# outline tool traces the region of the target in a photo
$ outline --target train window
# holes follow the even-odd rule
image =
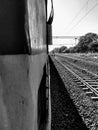
[[[25,21],[26,21],[25,19],[26,9],[27,11],[26,6],[26,1],[24,0],[2,0],[4,1],[0,1],[0,52],[1,56],[3,54],[21,54],[28,53],[28,44],[25,28]]]

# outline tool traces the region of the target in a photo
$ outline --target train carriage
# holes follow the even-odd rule
[[[47,0],[4,0],[0,2],[0,130],[35,130],[42,129],[42,130],[46,129],[46,120],[47,115],[46,100],[45,98],[46,94],[46,81],[47,47],[47,28],[46,24],[47,16]]]

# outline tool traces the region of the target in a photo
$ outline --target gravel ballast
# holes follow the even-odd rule
[[[75,106],[66,89],[64,84],[61,79],[54,65],[50,59],[50,79],[51,95],[51,108],[52,116],[51,114],[52,119],[51,124],[51,130],[88,130],[88,129],[84,123]]]

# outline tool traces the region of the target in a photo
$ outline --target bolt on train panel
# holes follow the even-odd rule
[[[46,116],[41,117],[45,111],[46,110],[45,106],[46,101],[44,100],[43,99],[41,95],[45,98],[45,85],[47,56],[46,33],[46,8],[47,4],[46,0],[4,0],[0,2],[0,130],[38,130],[45,129],[45,120]],[[42,107],[42,103],[43,101],[43,105]],[[40,120],[43,119],[43,121]]]

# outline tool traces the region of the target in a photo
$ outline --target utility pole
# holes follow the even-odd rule
[[[79,39],[75,37],[75,46],[77,43],[77,39]]]

